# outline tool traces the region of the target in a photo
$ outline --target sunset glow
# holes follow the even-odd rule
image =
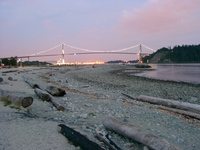
[[[110,0],[112,1],[95,1],[89,0],[85,1],[53,0],[27,0],[12,1],[10,0],[1,0],[0,3],[0,36],[0,57],[31,56],[38,54],[63,54],[59,44],[64,43],[67,45],[73,45],[73,47],[69,47],[65,46],[65,53],[72,53],[76,54],[82,52],[78,49],[73,49],[74,46],[83,49],[102,51],[121,49],[142,43],[155,50],[165,47],[190,44],[190,45],[199,44],[200,34],[200,0],[162,0],[122,1]],[[80,56],[76,55],[71,56],[67,56],[66,62],[74,62],[78,61],[83,62],[99,60],[103,61],[116,60],[125,60],[125,61],[137,59],[137,55],[109,55],[104,54],[100,55],[84,55]],[[52,61],[58,60],[60,56],[55,57],[47,57],[33,58],[33,60]],[[128,52],[138,52],[138,49],[133,48]]]

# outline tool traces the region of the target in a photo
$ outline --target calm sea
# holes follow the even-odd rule
[[[152,71],[148,71],[141,73],[140,73],[136,75],[141,76],[153,78],[165,80],[180,81],[187,82],[191,83],[200,84],[200,63],[195,63],[197,64],[151,64],[152,68],[156,69]]]

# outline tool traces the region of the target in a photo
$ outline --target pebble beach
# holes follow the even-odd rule
[[[200,105],[200,85],[180,82],[157,80],[149,78],[134,76],[133,72],[142,72],[133,65],[101,65],[89,66],[70,66],[48,67],[37,67],[5,69],[0,69],[0,77],[4,80],[0,82],[0,89],[16,92],[23,92],[32,97],[34,100],[32,105],[26,108],[21,108],[11,107],[12,104],[5,106],[5,101],[0,101],[0,150],[80,150],[81,148],[73,145],[70,141],[57,131],[58,124],[64,124],[72,128],[98,144],[107,150],[109,148],[95,136],[95,131],[100,131],[109,134],[110,139],[116,143],[122,150],[145,150],[144,145],[133,140],[108,130],[103,126],[102,121],[106,117],[111,116],[127,123],[131,124],[140,129],[161,138],[178,147],[185,150],[200,150],[200,120],[189,117],[168,111],[159,109],[157,105],[150,104],[146,102],[142,102],[137,100],[140,95],[144,95],[179,101],[183,102],[187,102]],[[66,109],[63,111],[58,111],[50,102],[42,101],[35,93],[33,88],[24,81],[24,77],[32,79],[35,83],[40,84],[44,89],[46,85],[55,85],[66,91],[66,95],[57,98],[59,104],[60,104]],[[130,95],[132,98],[127,97],[124,94]]]

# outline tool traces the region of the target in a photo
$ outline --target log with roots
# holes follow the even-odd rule
[[[34,91],[39,97],[40,98],[44,101],[52,102],[52,103],[59,111],[63,111],[66,109],[64,107],[57,102],[56,98],[55,98],[52,96],[47,92],[37,88],[36,87]]]
[[[188,103],[187,102],[183,102],[171,100],[159,98],[149,96],[141,95],[138,98],[138,100],[151,103],[154,104],[162,105],[165,106],[169,107],[183,110],[192,112],[200,114],[200,105]]]
[[[0,93],[3,99],[7,100],[11,102],[15,105],[24,107],[25,108],[26,108],[32,104],[33,102],[33,98],[29,96],[26,96],[26,94],[22,92],[16,92],[4,90],[2,90],[1,88]]]
[[[75,145],[80,146],[81,149],[84,150],[105,150],[102,148],[96,143],[90,140],[89,139],[78,132],[71,128],[66,126],[67,125],[61,124],[59,124],[58,127],[58,131],[66,137],[70,141]]]
[[[158,137],[152,134],[148,133],[145,132],[141,130],[130,124],[123,122],[112,117],[108,117],[103,120],[103,125],[108,129],[117,132],[117,133],[129,138],[130,138],[136,141],[145,145],[149,148],[155,150],[181,150],[180,148],[176,147],[165,140]]]

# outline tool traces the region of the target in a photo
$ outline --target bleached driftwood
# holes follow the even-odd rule
[[[149,96],[141,95],[138,98],[138,100],[151,103],[154,104],[162,105],[165,106],[169,107],[183,110],[192,112],[200,114],[200,105],[188,103],[187,102],[183,102],[171,100],[159,98]]]
[[[181,150],[181,149],[171,144],[165,140],[158,137],[152,134],[148,133],[145,132],[141,130],[130,124],[123,122],[112,117],[108,117],[103,120],[103,125],[108,129],[116,132],[122,135],[132,139],[147,146],[149,148],[155,150]]]
[[[171,108],[163,106],[158,106],[159,109],[166,110],[176,113],[191,117],[193,118],[200,119],[200,115],[197,113],[195,113],[191,112],[178,109]],[[126,96],[131,99],[135,100],[138,98],[135,98],[127,94],[123,93],[121,94],[125,96]]]
[[[11,102],[15,105],[21,106],[25,108],[26,108],[32,104],[33,102],[33,98],[29,96],[26,96],[26,94],[22,92],[16,92],[4,90],[0,89],[0,94],[2,97],[3,98],[6,100],[10,101]]]
[[[75,145],[81,146],[79,147],[83,150],[105,150],[102,148],[96,143],[90,140],[89,139],[78,132],[71,128],[66,126],[67,125],[61,124],[59,124],[58,127],[58,131],[66,137],[70,141]]]
[[[96,131],[96,135],[99,139],[99,140],[104,142],[108,147],[109,145],[109,149],[112,150],[123,150],[119,147],[110,139],[108,134],[101,133],[100,131]]]
[[[65,108],[57,102],[56,98],[55,98],[52,96],[47,92],[43,90],[36,88],[35,87],[34,92],[44,101],[52,102],[52,103],[58,110],[63,111],[65,110]]]

